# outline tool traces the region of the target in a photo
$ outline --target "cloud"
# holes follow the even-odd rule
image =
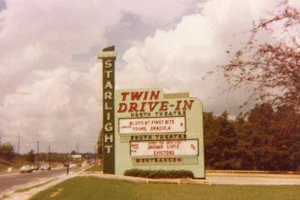
[[[7,9],[2,11],[1,18],[2,22],[0,36],[1,45],[0,50],[2,56],[0,65],[1,73],[0,85],[4,85],[1,92],[1,96],[15,91],[18,85],[32,83],[36,80],[31,76],[35,70],[39,70],[50,71],[62,65],[68,65],[73,64],[74,70],[81,69],[87,65],[77,65],[72,62],[72,55],[89,51],[92,45],[99,44],[105,45],[105,39],[103,35],[106,27],[118,22],[119,17],[119,11],[115,9],[111,3],[105,1],[92,1],[88,3],[81,1],[76,1],[71,4],[67,1],[53,1],[49,2],[32,0],[28,1],[9,1],[7,4]],[[106,8],[102,7],[105,2]]]
[[[4,0],[0,0],[0,11],[6,8],[6,1]]]
[[[36,140],[40,140],[41,144],[52,143],[53,151],[69,151],[74,150],[75,145],[79,139],[83,151],[93,151],[101,124],[101,64],[96,59],[96,53],[116,39],[122,32],[117,33],[112,37],[108,37],[107,33],[112,32],[112,27],[120,28],[130,36],[128,23],[132,23],[133,19],[125,19],[128,13],[140,20],[139,26],[145,31],[135,36],[148,35],[147,28],[152,27],[152,33],[156,27],[169,22],[181,16],[189,2],[180,0],[154,1],[125,1],[121,0],[107,1],[103,0],[97,1],[76,1],[72,2],[58,0],[50,1],[26,0],[28,1],[11,0],[4,4],[1,0],[0,7],[1,11],[0,18],[0,53],[1,57],[0,64],[0,117],[5,139],[15,144],[16,137],[20,132],[24,148],[21,147],[22,152],[26,152],[35,147]],[[123,48],[130,45],[128,38],[124,37],[124,41],[118,41]],[[167,7],[172,3],[173,10]]]
[[[79,140],[84,144],[86,142],[83,138],[95,137],[100,127],[99,121],[101,108],[100,89],[100,83],[97,78],[101,68],[100,64],[97,64],[87,72],[77,72],[65,67],[61,67],[53,70],[51,74],[43,72],[39,72],[39,76],[43,77],[41,81],[36,81],[33,85],[19,87],[16,93],[6,96],[4,100],[4,113],[10,113],[6,120],[14,123],[4,125],[5,130],[10,130],[10,135],[15,135],[20,134],[24,143],[30,143],[38,141],[51,144],[53,149],[72,150],[61,147],[63,141],[65,144]],[[55,141],[60,141],[57,145]]]
[[[188,4],[193,5],[198,1],[192,0],[194,1],[186,0],[167,0],[163,1],[157,0],[146,0],[142,1],[136,0],[113,0],[117,6],[117,4],[122,6],[122,10],[123,10],[127,12],[134,13],[137,15],[142,16],[142,19],[146,24],[149,19],[152,23],[156,23],[158,21],[163,21],[170,20],[170,21],[178,17],[178,14],[184,14],[187,9]]]
[[[218,0],[212,0],[197,5],[202,9],[200,13],[184,16],[178,24],[173,29],[165,30],[157,30],[154,36],[150,36],[140,43],[135,45],[126,51],[123,58],[126,63],[126,67],[117,74],[117,86],[120,88],[127,87],[131,88],[142,87],[159,87],[163,88],[168,92],[190,92],[191,96],[197,97],[203,102],[205,111],[212,111],[218,114],[225,110],[229,110],[231,114],[235,115],[242,110],[238,108],[246,99],[249,91],[245,88],[221,95],[222,91],[228,86],[223,77],[219,74],[209,76],[204,80],[202,79],[208,71],[215,69],[217,65],[221,65],[227,62],[229,58],[225,52],[232,45],[235,50],[247,41],[253,21],[259,20],[261,16],[266,16],[268,12],[274,10],[280,1],[276,1],[271,4],[267,0],[261,1],[250,0],[246,1],[232,0],[228,1]],[[260,35],[261,41],[267,41],[271,35]],[[134,73],[134,77],[130,76]]]
[[[50,144],[53,151],[68,152],[74,149],[79,140],[81,151],[93,151],[102,122],[101,109],[101,62],[95,59],[97,52],[108,45],[115,44],[118,52],[116,83],[118,88],[146,88],[159,87],[168,92],[187,92],[203,101],[205,110],[220,113],[226,109],[233,113],[238,113],[237,105],[241,104],[247,92],[243,90],[221,96],[219,86],[226,86],[222,77],[211,76],[203,81],[202,77],[216,66],[227,61],[225,53],[231,43],[237,47],[245,37],[244,31],[251,27],[252,20],[258,20],[261,13],[272,9],[277,3],[270,4],[267,0],[260,1],[216,0],[205,1],[175,0],[156,1],[150,0],[141,1],[135,0],[129,1],[125,0],[75,1],[56,0],[50,1],[26,0],[27,1],[11,0],[4,4],[0,1],[0,113],[0,126],[3,130],[4,141],[11,141],[14,145],[19,132],[21,136],[21,149],[23,153],[35,148],[37,139],[45,147]]]

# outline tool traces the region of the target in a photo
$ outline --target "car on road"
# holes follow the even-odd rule
[[[51,166],[48,164],[42,164],[40,167],[41,170],[51,170]]]
[[[34,170],[32,169],[31,168],[29,165],[25,165],[21,167],[19,171],[21,172],[19,173],[25,173],[26,172],[30,173]]]
[[[39,167],[36,165],[32,165],[30,166],[32,170],[38,170]]]

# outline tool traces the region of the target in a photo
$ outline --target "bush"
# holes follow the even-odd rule
[[[127,176],[141,177],[148,178],[194,178],[194,176],[192,172],[187,170],[151,170],[133,169],[129,169],[124,172],[124,175]]]
[[[11,161],[15,156],[14,149],[13,151],[13,146],[8,142],[6,143],[5,143],[1,145],[0,146],[0,157],[4,159],[4,160]]]

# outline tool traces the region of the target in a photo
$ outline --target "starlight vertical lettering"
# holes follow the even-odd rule
[[[103,148],[104,146],[103,153],[103,172],[110,174],[115,174],[115,136],[114,113],[114,92],[115,88],[114,71],[114,65],[116,57],[116,54],[114,50],[114,46],[105,48],[99,55],[98,58],[103,60],[103,139]]]

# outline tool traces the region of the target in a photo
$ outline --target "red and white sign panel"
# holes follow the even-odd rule
[[[119,133],[122,134],[130,134],[151,133],[176,133],[185,132],[185,118],[183,117],[166,117],[164,118],[144,118],[124,119],[120,119],[119,122]]]
[[[133,141],[132,140],[130,150],[131,148],[131,156],[134,157],[146,156],[157,157],[162,157],[183,156],[197,156],[198,154],[198,140],[174,140],[172,141],[143,141],[137,142]]]

